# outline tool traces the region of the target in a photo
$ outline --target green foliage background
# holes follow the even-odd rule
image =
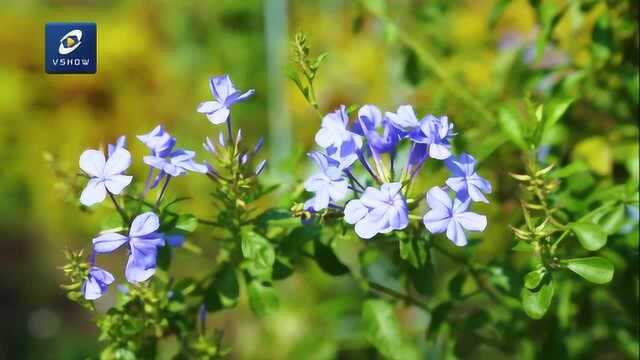
[[[0,19],[0,162],[0,262],[5,273],[0,277],[0,358],[81,358],[98,353],[97,332],[85,310],[67,300],[59,287],[64,248],[87,247],[105,212],[99,209],[82,215],[70,190],[63,187],[42,154],[50,152],[64,168],[76,171],[80,151],[128,134],[133,157],[139,160],[145,150],[131,135],[145,133],[162,122],[184,147],[199,149],[202,135],[217,136],[217,130],[194,110],[200,101],[210,98],[206,77],[228,72],[239,88],[256,88],[257,96],[234,109],[234,120],[252,141],[265,134],[272,160],[265,181],[284,184],[268,205],[291,206],[287,189],[309,172],[304,152],[311,148],[319,122],[315,113],[285,74],[286,44],[296,30],[304,30],[316,51],[329,53],[316,80],[317,105],[325,113],[340,104],[377,104],[388,110],[409,102],[422,113],[447,114],[462,134],[455,147],[473,152],[482,162],[481,173],[495,185],[490,204],[479,207],[491,224],[472,249],[475,260],[493,272],[492,285],[521,288],[523,275],[532,270],[528,255],[511,252],[515,238],[509,227],[523,224],[518,183],[507,172],[523,173],[525,159],[521,127],[526,127],[526,98],[537,104],[569,98],[577,99],[542,142],[551,148],[547,163],[576,164],[564,181],[559,204],[577,214],[585,213],[594,195],[619,183],[638,189],[638,4],[634,1],[434,1],[290,1],[284,13],[275,1],[146,2],[10,1],[3,3]],[[435,319],[413,306],[389,308],[377,300],[363,302],[367,295],[350,276],[330,277],[311,261],[293,276],[276,284],[280,306],[276,312],[258,319],[250,310],[244,292],[237,307],[210,315],[211,327],[223,328],[234,359],[289,358],[293,359],[372,358],[379,356],[368,341],[376,342],[382,356],[411,358],[419,351],[436,358],[453,353],[462,358],[514,357],[512,350],[478,345],[473,328],[498,333],[505,314],[483,311],[493,303],[479,296],[455,308],[451,325],[443,332],[423,332]],[[627,234],[611,236],[603,255],[615,265],[614,281],[602,286],[563,278],[547,317],[537,322],[526,317],[521,309],[506,310],[522,313],[517,332],[510,338],[522,359],[545,355],[550,358],[638,358],[638,222]],[[95,21],[98,25],[98,73],[94,75],[50,76],[43,72],[43,28],[46,21]],[[566,55],[568,63],[549,70],[522,63],[523,50],[501,50],[500,39],[513,32],[540,49],[551,43]],[[464,279],[455,281],[460,266],[442,257],[430,281],[435,291],[425,298],[434,306],[470,287]],[[197,214],[212,213],[207,180],[192,176],[174,182],[172,194],[194,198],[182,206]],[[173,270],[180,274],[196,274],[215,265],[210,257],[178,253]],[[362,245],[345,242],[336,251],[341,261],[353,270]],[[191,240],[207,250],[215,249],[215,233],[200,227]],[[370,271],[392,285],[395,280],[387,265],[372,262]],[[445,179],[445,170],[426,168],[434,173],[420,187]],[[117,275],[123,259],[115,256],[104,262]],[[114,290],[97,306],[102,312],[114,301]],[[141,161],[133,163],[135,177],[145,177]],[[169,354],[176,345],[167,340],[159,354]],[[557,80],[551,88],[541,89],[551,80]],[[446,341],[453,332],[458,341]],[[513,273],[500,274],[502,266]]]

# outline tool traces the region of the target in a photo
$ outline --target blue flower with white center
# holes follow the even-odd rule
[[[234,86],[229,76],[225,74],[217,77],[211,77],[209,83],[211,92],[214,98],[214,101],[207,101],[202,103],[198,106],[197,111],[206,115],[210,122],[217,125],[226,122],[230,114],[230,107],[234,104],[242,101],[253,95],[255,91],[251,89],[243,93],[237,90]]]
[[[343,169],[347,168],[353,164],[358,158],[357,152],[362,146],[362,137],[348,130],[347,128],[349,121],[345,106],[341,105],[339,109],[324,116],[322,122],[320,130],[316,133],[315,138],[316,143],[327,151],[327,155],[333,159],[339,162],[339,167]]]
[[[315,193],[314,197],[305,202],[304,208],[311,211],[319,211],[327,208],[331,201],[338,201],[343,199],[347,194],[349,190],[348,185],[348,181],[343,177],[342,172],[339,168],[337,162],[318,152],[307,154],[316,164],[320,171],[309,177],[304,184],[305,190]]]
[[[108,286],[113,283],[115,279],[113,275],[107,271],[97,266],[93,265],[89,269],[87,278],[82,285],[81,292],[86,300],[95,300],[103,296],[106,291],[108,290]]]
[[[364,239],[369,239],[380,233],[388,233],[394,230],[403,230],[408,224],[408,210],[406,202],[401,192],[402,185],[399,183],[388,183],[383,185],[378,189],[369,186],[364,192],[359,199],[355,199],[348,202],[344,210],[344,221],[350,224],[355,224],[355,231],[358,236]]]
[[[467,210],[471,201],[468,197],[464,202],[457,198],[452,202],[448,193],[438,187],[432,187],[427,194],[426,199],[430,209],[423,217],[423,222],[425,226],[430,232],[435,234],[446,232],[446,236],[457,246],[463,246],[467,244],[467,237],[464,230],[480,232],[486,228],[487,220],[485,216],[474,213]]]
[[[111,253],[126,244],[129,244],[129,256],[125,272],[125,276],[129,282],[134,283],[142,282],[147,280],[156,272],[156,260],[159,247],[165,245],[165,238],[163,234],[157,232],[160,225],[159,218],[152,212],[147,212],[137,216],[131,224],[128,236],[113,232],[100,235],[93,239],[93,249],[95,253]]]
[[[446,166],[450,171],[453,176],[446,180],[447,186],[456,192],[458,199],[465,200],[468,196],[474,201],[478,201],[488,203],[488,201],[483,194],[491,193],[492,190],[491,185],[487,180],[479,176],[475,170],[476,162],[474,157],[466,153],[462,153],[458,158],[452,156],[445,161]]]
[[[132,176],[125,175],[121,174],[128,169],[131,163],[131,155],[125,148],[118,148],[105,160],[104,152],[91,149],[85,151],[80,155],[79,165],[82,171],[91,177],[80,197],[80,202],[86,206],[91,206],[104,200],[108,191],[112,195],[119,195],[132,181]]]

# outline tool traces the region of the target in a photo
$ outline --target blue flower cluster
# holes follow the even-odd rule
[[[125,271],[125,278],[131,283],[145,282],[155,273],[158,249],[164,245],[181,246],[184,241],[183,234],[164,234],[159,232],[160,220],[156,213],[149,211],[138,215],[131,221],[126,235],[118,232],[108,231],[100,234],[93,239],[93,247],[88,274],[81,290],[87,300],[94,300],[101,297],[115,280],[112,274],[96,265],[96,254],[112,253],[126,245],[129,255]],[[131,155],[126,148],[126,137],[121,135],[114,144],[108,144],[107,158],[101,150],[89,149],[80,155],[79,166],[89,180],[80,197],[81,205],[92,206],[105,200],[108,194],[125,222],[129,220],[116,199],[132,181],[134,177],[124,174],[132,163]],[[171,179],[192,172],[206,174],[211,177],[220,176],[210,164],[195,162],[195,151],[175,148],[176,139],[167,132],[161,124],[148,133],[136,137],[149,148],[150,154],[143,157],[143,162],[149,166],[148,174],[142,194],[142,198],[164,179],[154,210],[158,209]],[[213,124],[227,123],[228,133],[227,142],[221,132],[219,139],[219,147],[229,146],[238,149],[242,131],[238,131],[236,141],[232,138],[230,109],[233,104],[246,99],[253,94],[253,89],[241,94],[236,90],[228,75],[210,78],[210,88],[215,100],[205,102],[199,105],[197,111],[206,115]],[[242,166],[248,164],[249,160],[261,149],[262,140],[250,151],[237,154],[237,162]],[[210,139],[206,137],[205,150],[215,155],[218,151]],[[255,177],[265,169],[266,161],[262,159],[255,171]]]
[[[355,225],[355,234],[364,239],[406,228],[409,222],[409,210],[406,199],[408,188],[428,158],[443,161],[451,174],[444,186],[431,188],[425,196],[429,209],[423,217],[424,226],[432,233],[444,233],[457,246],[467,245],[466,231],[484,231],[487,217],[468,211],[471,201],[488,202],[484,195],[491,192],[491,184],[475,172],[476,162],[471,155],[464,153],[457,157],[451,152],[451,141],[456,134],[453,125],[446,116],[438,117],[431,115],[418,119],[411,105],[402,105],[394,112],[384,113],[375,105],[365,105],[359,109],[356,119],[351,124],[345,105],[324,116],[320,128],[315,137],[315,141],[323,150],[308,154],[319,170],[309,177],[304,184],[305,189],[315,195],[303,204],[306,210],[314,213],[330,208],[343,212],[345,222]],[[409,143],[407,160],[400,174],[396,175],[396,160],[400,157],[401,143]],[[360,182],[357,175],[362,171],[368,176],[367,181]],[[361,171],[355,168],[356,163],[360,163]],[[450,196],[450,191],[455,193],[454,200]],[[339,204],[346,201],[344,208]]]

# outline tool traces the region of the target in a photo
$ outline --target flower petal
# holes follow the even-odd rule
[[[451,156],[451,152],[447,145],[437,144],[434,143],[429,145],[429,156],[435,159],[440,160],[444,160],[450,157]]]
[[[348,202],[345,207],[344,212],[344,221],[350,224],[354,224],[363,219],[368,213],[369,209],[363,205],[361,201],[357,199],[355,199]]]
[[[124,188],[130,184],[133,178],[132,176],[122,175],[115,175],[111,176],[105,180],[104,184],[109,192],[115,195],[120,194]]]
[[[129,233],[130,237],[139,237],[150,234],[158,229],[160,224],[158,216],[152,212],[147,212],[137,216],[133,221],[131,225]]]
[[[84,189],[81,194],[80,199],[81,204],[87,206],[91,206],[101,202],[105,199],[106,195],[106,191],[104,181],[101,179],[94,178],[89,180],[89,181]]]
[[[467,243],[467,239],[463,229],[461,225],[456,221],[454,220],[449,222],[447,229],[446,236],[457,246],[465,246]]]
[[[224,107],[224,104],[219,103],[218,101],[205,101],[207,102],[200,103],[197,109],[197,112],[207,114],[217,111],[223,107]]]
[[[94,251],[97,253],[109,253],[115,251],[123,245],[129,240],[128,237],[118,233],[106,233],[101,235],[100,235],[92,240]]]
[[[450,221],[450,216],[447,210],[443,208],[439,208],[428,211],[423,218],[423,222],[425,226],[430,232],[434,234],[441,233],[446,231]]]
[[[486,228],[487,222],[486,216],[471,212],[464,212],[455,214],[455,220],[465,229],[471,231],[481,232]]]
[[[131,162],[131,155],[127,149],[121,148],[117,148],[109,158],[106,162],[104,169],[104,176],[107,177],[119,174],[123,172],[130,166]]]
[[[211,113],[207,113],[206,115],[209,121],[214,124],[216,125],[221,124],[227,121],[228,118],[230,113],[229,109],[225,107],[223,107]]]
[[[444,209],[449,210],[452,208],[452,204],[451,199],[447,193],[439,187],[432,187],[428,192],[426,198],[428,204],[431,209],[439,209],[437,210]]]
[[[102,152],[97,150],[90,149],[83,152],[80,157],[79,161],[79,165],[82,171],[92,177],[100,177],[103,175],[105,164],[105,157]]]

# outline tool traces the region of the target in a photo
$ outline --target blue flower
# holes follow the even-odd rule
[[[207,165],[197,163],[192,159],[196,156],[194,151],[178,149],[170,153],[167,157],[153,156],[145,156],[143,160],[145,164],[155,168],[161,170],[160,178],[166,174],[167,174],[173,177],[183,175],[190,171],[201,173],[207,173]]]
[[[319,211],[328,207],[331,200],[336,201],[343,199],[349,191],[347,180],[342,176],[342,172],[338,167],[338,163],[319,152],[315,152],[307,155],[316,163],[320,171],[309,177],[304,184],[305,190],[316,193],[314,197],[305,202],[304,208],[313,211]]]
[[[453,176],[446,180],[447,186],[456,192],[458,198],[465,200],[468,196],[474,201],[478,201],[488,203],[488,201],[483,194],[491,193],[492,190],[491,185],[487,180],[481,177],[476,173],[475,168],[476,163],[474,157],[466,153],[462,153],[457,159],[454,155],[444,162]]]
[[[366,138],[368,143],[372,150],[378,153],[389,153],[394,151],[399,139],[399,132],[391,123],[387,116],[383,117],[381,111],[375,105],[363,105],[358,112],[358,119],[351,128],[353,132]],[[382,134],[379,133],[381,129]]]
[[[320,130],[316,133],[315,138],[316,143],[323,148],[325,148],[329,157],[339,162],[339,167],[343,169],[347,168],[353,164],[358,158],[357,152],[362,146],[362,137],[348,130],[347,127],[349,121],[345,106],[341,104],[340,108],[333,112],[328,114],[323,117]]]
[[[111,253],[126,244],[129,244],[129,256],[126,268],[125,275],[128,281],[132,283],[142,282],[147,280],[155,273],[158,248],[166,243],[163,234],[157,232],[160,225],[158,217],[152,212],[147,212],[137,216],[131,224],[128,236],[117,233],[107,233],[100,235],[93,239],[93,248],[96,253]]]
[[[133,177],[121,174],[131,165],[131,155],[125,148],[117,148],[106,161],[102,151],[90,149],[83,152],[80,157],[79,164],[82,171],[91,177],[80,197],[80,202],[86,206],[91,206],[104,200],[108,191],[110,193],[116,195],[120,194],[126,186],[130,184]]]
[[[167,156],[172,150],[176,142],[176,139],[163,129],[165,128],[161,125],[158,125],[150,132],[148,134],[138,135],[137,138],[147,146],[151,151],[152,155],[156,156],[163,157]]]
[[[84,296],[85,300],[95,300],[101,297],[107,290],[109,285],[114,282],[115,279],[113,275],[107,271],[94,265],[92,265],[89,270],[87,278],[84,282],[82,286],[81,291]]]
[[[443,160],[451,156],[450,145],[451,138],[455,135],[453,132],[453,124],[449,123],[448,119],[445,115],[439,118],[429,115],[419,121],[418,120],[413,109],[410,105],[403,105],[398,108],[397,113],[387,112],[386,115],[392,125],[398,129],[403,137],[408,137],[414,142],[420,144],[426,144],[427,154],[431,157],[438,160]]]
[[[206,115],[210,122],[214,124],[221,124],[227,121],[230,114],[230,107],[234,104],[242,101],[253,95],[255,91],[252,89],[242,93],[236,89],[228,75],[224,75],[216,77],[210,77],[210,89],[214,99],[213,101],[208,101],[201,103],[198,107],[197,111]]]
[[[401,192],[402,187],[400,183],[388,183],[382,185],[379,190],[372,187],[368,187],[359,199],[355,199],[348,202],[344,210],[344,218],[347,223],[351,224],[355,224],[355,231],[358,236],[364,239],[369,239],[380,233],[388,233],[394,230],[400,230],[405,228],[408,224],[408,210],[406,202]]]
[[[109,157],[119,148],[127,149],[126,148],[126,136],[123,135],[119,137],[116,140],[115,144],[108,144],[108,151],[107,153]]]
[[[484,230],[487,224],[486,216],[467,211],[470,201],[468,197],[464,202],[457,198],[452,202],[450,197],[445,191],[438,187],[433,187],[428,191],[426,199],[430,209],[423,217],[424,226],[433,234],[446,232],[446,236],[457,246],[463,246],[467,244],[467,238],[464,230],[480,232]]]

